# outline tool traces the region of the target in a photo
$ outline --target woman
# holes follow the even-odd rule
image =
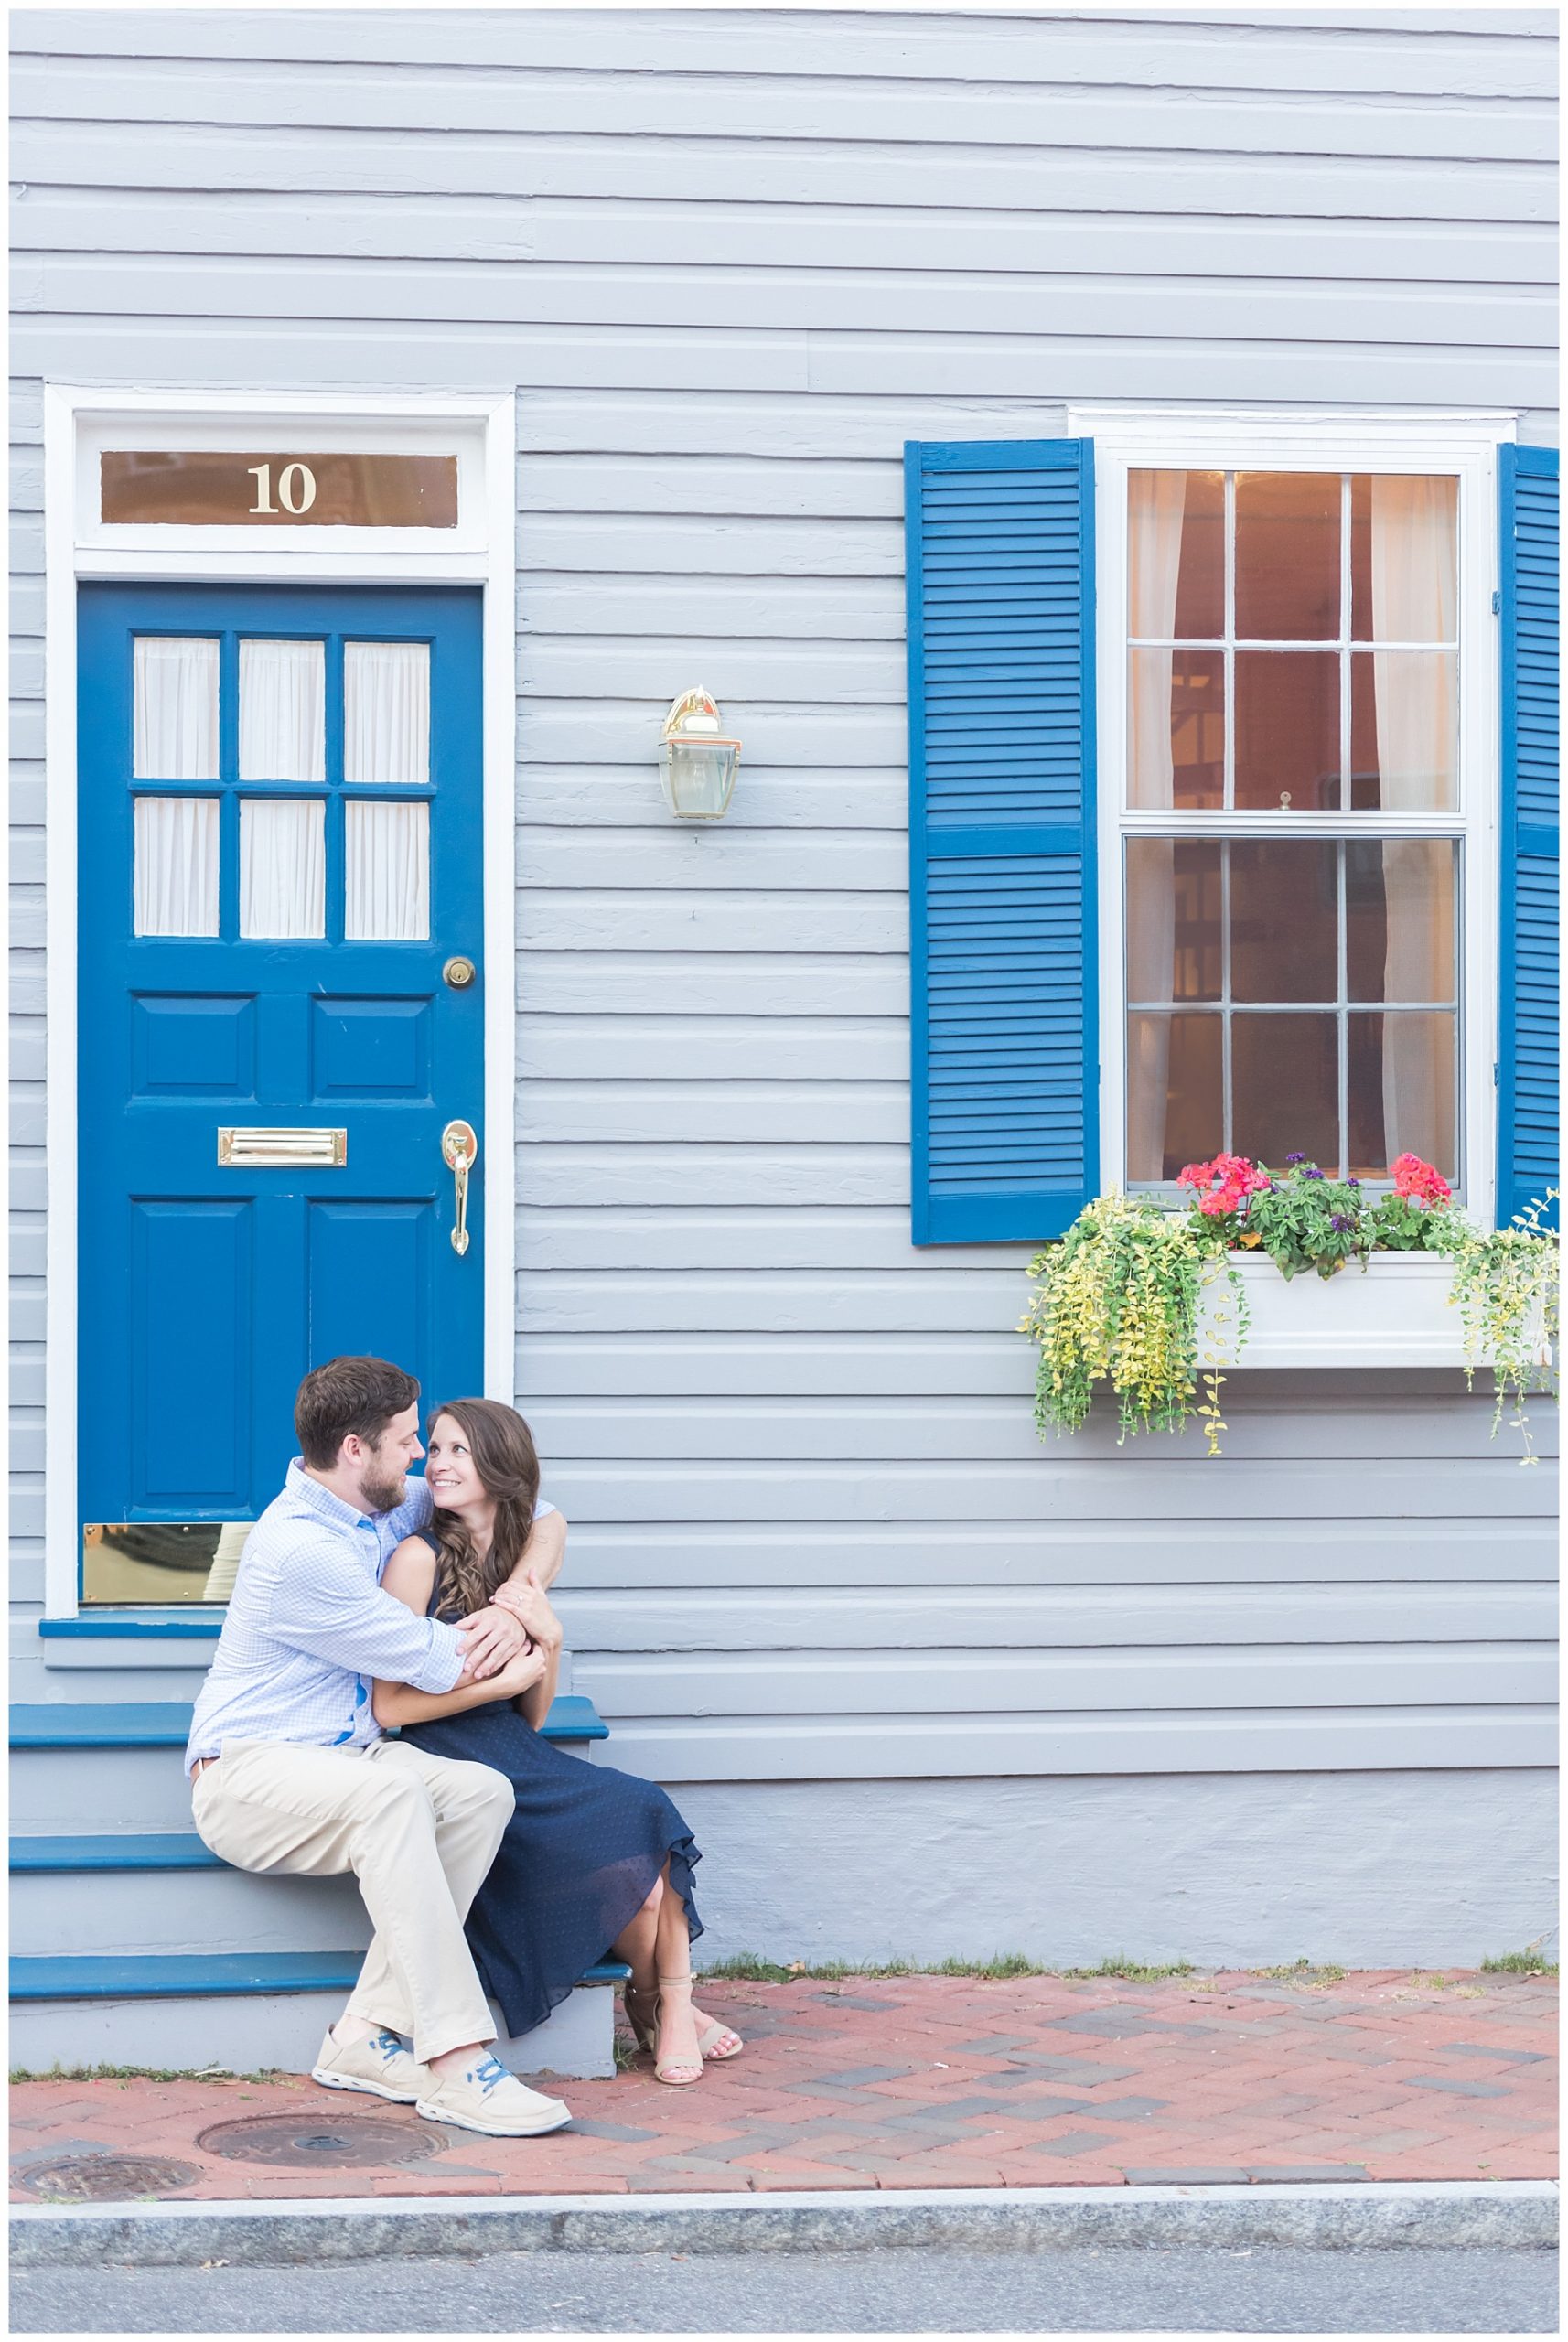
[[[376,1719],[438,1756],[480,1762],[510,1777],[517,1794],[515,1816],[467,1918],[467,1934],[481,1977],[514,2036],[533,2028],[606,1952],[630,1964],[626,2013],[660,2081],[686,2085],[700,2079],[703,2059],[734,2057],[741,2038],[693,2008],[689,1942],[703,1930],[691,1899],[692,1870],[700,1854],[673,1802],[656,1786],[565,1754],[538,1734],[555,1695],[563,1628],[532,1570],[508,1588],[509,1605],[524,1619],[531,1643],[500,1674],[438,1696],[380,1681],[373,1694]],[[382,1587],[416,1611],[452,1619],[484,1607],[510,1577],[530,1536],[538,1496],[539,1465],[528,1426],[512,1409],[490,1400],[466,1400],[445,1404],[431,1421],[425,1477],[436,1507],[432,1529],[403,1541],[387,1563]]]

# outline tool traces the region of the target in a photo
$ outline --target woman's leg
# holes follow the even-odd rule
[[[657,1908],[655,1950],[659,1984],[659,2012],[656,2064],[702,2071],[703,2061],[697,2036],[697,2025],[691,2000],[691,1960],[689,1929],[684,1901],[670,1885],[668,1859],[660,1878],[665,1890]]]
[[[633,1971],[627,1988],[650,2008],[657,1990],[657,1939],[660,1910],[665,1899],[663,1875],[660,1875],[631,1922],[610,1947],[610,1956],[627,1962]]]

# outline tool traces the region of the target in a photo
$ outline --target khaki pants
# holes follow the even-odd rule
[[[505,1777],[482,1765],[443,1759],[403,1742],[383,1740],[355,1749],[231,1740],[193,1782],[193,1815],[201,1840],[226,1862],[246,1871],[319,1875],[353,1872],[376,1931],[348,2009],[371,2023],[413,2038],[414,2055],[424,2063],[454,2048],[494,2039],[494,2025],[463,1932],[463,1919],[492,1862],[514,1810],[514,1790]]]

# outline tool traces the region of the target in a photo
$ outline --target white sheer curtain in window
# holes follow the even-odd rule
[[[137,936],[215,937],[219,934],[219,800],[215,799],[143,797],[134,801],[134,931]]]
[[[1128,543],[1131,633],[1168,641],[1175,628],[1186,491],[1184,472],[1144,470],[1129,474]],[[1173,998],[1176,914],[1173,841],[1144,841],[1141,847],[1139,889],[1123,888],[1129,928],[1125,955],[1129,997],[1159,1004]],[[1171,650],[1155,649],[1130,652],[1128,802],[1139,808],[1169,808],[1174,802]],[[1136,1181],[1162,1179],[1168,1101],[1170,1027],[1165,1016],[1141,1016],[1128,1019],[1128,1176]]]
[[[219,777],[220,644],[215,639],[145,636],[135,638],[134,656],[134,778],[168,780],[216,780]]]
[[[429,779],[430,646],[424,642],[346,642],[344,777],[349,785],[424,785]]]
[[[348,940],[424,940],[429,936],[429,807],[426,801],[376,803],[351,801],[346,805],[346,870],[345,935]]]
[[[321,800],[245,800],[241,807],[241,936],[246,939],[320,939],[325,933],[325,868],[324,805]]]
[[[326,776],[325,725],[325,645],[319,640],[242,639],[240,645],[240,779],[249,780],[324,782]]]
[[[1446,478],[1379,476],[1372,478],[1370,495],[1373,634],[1375,640],[1433,645],[1455,642],[1456,632],[1457,483]],[[1448,801],[1441,781],[1454,771],[1456,681],[1451,660],[1391,652],[1372,653],[1381,806],[1391,811],[1422,811]],[[1420,1002],[1448,998],[1454,983],[1454,859],[1434,856],[1427,842],[1389,840],[1382,850],[1386,911],[1385,1002]],[[1454,1130],[1455,1055],[1453,1022],[1448,1018],[1384,1016],[1382,1079],[1385,1141],[1389,1161],[1435,1129]]]

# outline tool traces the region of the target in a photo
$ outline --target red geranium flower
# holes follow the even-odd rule
[[[1415,1201],[1429,1208],[1441,1206],[1451,1200],[1453,1189],[1434,1166],[1409,1151],[1399,1155],[1390,1166],[1396,1196]]]

